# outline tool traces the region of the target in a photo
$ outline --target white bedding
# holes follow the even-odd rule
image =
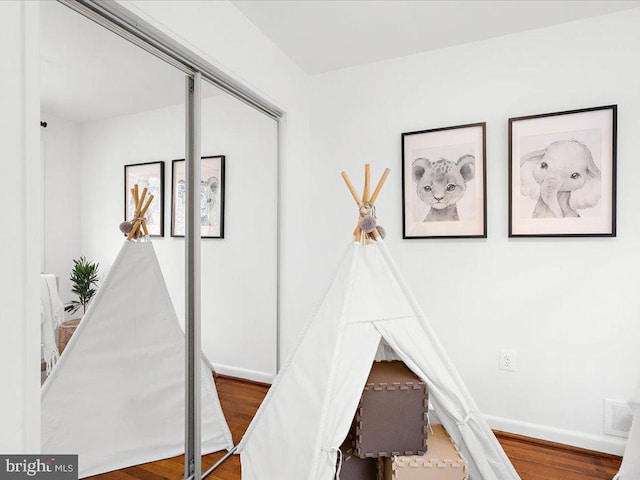
[[[42,358],[46,365],[46,371],[48,376],[59,357],[59,354],[56,342],[56,330],[64,319],[64,306],[58,294],[55,274],[41,274],[41,330]]]

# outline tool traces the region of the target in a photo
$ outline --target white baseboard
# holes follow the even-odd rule
[[[586,449],[622,456],[624,452],[624,448],[626,443],[626,439],[617,437],[602,436],[557,428],[489,415],[485,415],[485,418],[491,427],[493,429],[525,436],[554,442]]]
[[[263,383],[272,384],[274,377],[273,373],[263,372],[226,365],[214,363],[212,365],[215,371],[219,374],[248,380]]]

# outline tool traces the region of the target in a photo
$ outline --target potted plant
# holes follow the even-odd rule
[[[79,258],[73,260],[74,264],[74,268],[71,272],[70,279],[72,283],[72,291],[78,298],[67,303],[65,307],[65,311],[71,314],[76,313],[81,307],[84,315],[89,304],[96,293],[96,289],[98,282],[98,273],[99,263],[89,263],[83,255]],[[73,334],[81,319],[73,319],[62,323],[59,328],[58,337],[58,349],[61,354],[69,340]]]
[[[99,263],[89,263],[83,255],[78,259],[73,259],[74,267],[71,273],[70,279],[73,285],[71,292],[78,296],[78,299],[70,302],[65,306],[65,311],[72,314],[76,312],[81,306],[83,309],[83,316],[86,312],[86,308],[95,294],[98,281],[98,273]]]

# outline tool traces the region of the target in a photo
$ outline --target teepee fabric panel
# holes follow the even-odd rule
[[[181,454],[184,450],[185,368],[184,336],[168,293],[152,243],[125,242],[100,290],[42,390],[42,452],[79,454],[79,477],[84,477]],[[207,453],[233,447],[231,435],[223,415],[210,371],[202,364],[202,451]]]
[[[400,285],[393,276],[379,249],[374,246],[355,246],[354,249],[357,253],[355,263],[353,267],[356,273],[347,301],[348,309],[346,323],[358,323],[397,318],[415,316],[414,310],[407,298]]]
[[[627,442],[621,468],[615,480],[631,480],[640,479],[640,384],[639,384],[632,398],[628,403],[633,413],[633,420],[632,425]]]
[[[238,451],[245,450],[246,454],[242,456],[242,470],[243,480],[296,479],[308,479],[309,465],[316,450],[318,427],[329,379],[339,328],[344,312],[344,293],[353,276],[351,266],[356,259],[353,251],[348,251],[312,321],[308,323],[291,355],[284,364],[238,447]]]

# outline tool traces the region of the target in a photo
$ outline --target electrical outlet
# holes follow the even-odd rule
[[[499,369],[507,371],[516,371],[516,354],[515,350],[502,349],[499,353]]]

